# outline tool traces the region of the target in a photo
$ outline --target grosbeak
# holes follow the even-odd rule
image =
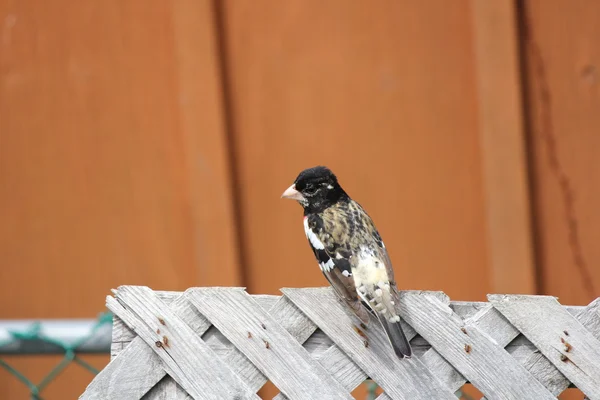
[[[409,343],[401,327],[395,307],[399,300],[391,262],[384,244],[372,220],[360,205],[349,197],[339,184],[335,175],[326,167],[318,166],[302,171],[291,186],[283,192],[282,198],[297,200],[304,210],[304,227],[307,239],[323,273],[336,293],[366,326],[369,322],[369,309],[377,318],[383,327],[397,356],[401,358],[410,358],[412,351]]]

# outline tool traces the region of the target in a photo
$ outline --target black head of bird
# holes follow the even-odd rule
[[[326,167],[322,166],[312,167],[301,172],[290,187],[282,194],[282,198],[286,198],[298,201],[307,212],[319,212],[334,204],[342,198],[348,197],[339,184],[337,178],[333,172]]]

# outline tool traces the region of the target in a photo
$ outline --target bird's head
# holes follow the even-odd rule
[[[304,170],[300,173],[292,185],[282,193],[282,198],[292,199],[298,201],[307,212],[319,212],[334,204],[341,198],[346,195],[338,182],[336,177],[331,170],[323,166],[318,166]]]

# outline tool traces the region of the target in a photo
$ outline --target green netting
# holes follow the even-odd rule
[[[12,342],[21,341],[41,341],[58,346],[64,351],[64,356],[44,377],[38,384],[34,382],[0,357],[0,366],[6,370],[28,388],[31,395],[31,399],[39,400],[43,400],[40,394],[69,364],[76,363],[87,370],[94,375],[100,372],[78,356],[76,350],[80,345],[89,339],[103,326],[107,324],[112,324],[112,314],[108,312],[99,315],[95,324],[88,334],[73,342],[68,343],[49,337],[43,335],[40,328],[40,322],[33,322],[27,329],[20,331],[9,331],[10,339],[0,342],[0,347],[8,345]]]

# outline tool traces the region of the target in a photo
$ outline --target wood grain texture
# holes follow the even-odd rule
[[[152,388],[165,377],[165,372],[160,358],[140,337],[136,337],[107,364],[92,380],[84,392],[79,398],[83,400],[117,400],[125,398],[132,399],[141,399]],[[131,367],[134,362],[136,367]]]
[[[330,378],[349,392],[373,375],[367,373],[361,360],[365,356],[363,339],[351,328],[352,320],[328,288],[284,289],[285,296],[248,295],[240,288],[193,288],[184,293],[170,292],[155,292],[156,298],[181,318],[223,364],[228,365],[253,393],[263,386],[272,373],[261,373],[252,360],[256,360],[247,344],[259,338],[260,350],[302,345],[304,356],[308,354],[319,375]],[[571,382],[538,348],[535,340],[531,341],[522,335],[519,325],[513,325],[492,303],[474,302],[451,302],[442,292],[402,292],[400,308],[401,314],[418,329],[404,325],[422,372],[435,374],[435,381],[428,379],[421,383],[428,387],[438,382],[452,393],[467,383],[467,377],[474,377],[471,383],[486,393],[487,398],[517,398],[521,395],[536,398],[553,398],[568,388]],[[133,398],[159,399],[169,397],[186,400],[190,395],[169,376],[165,376],[165,367],[155,354],[154,344],[145,342],[128,327],[121,326],[114,330],[114,340],[120,344],[114,359],[89,386],[86,398],[112,398],[124,393]],[[600,298],[585,307],[559,305],[558,319],[576,319],[596,340],[600,335]],[[534,325],[545,336],[547,322],[554,318],[555,312],[541,312],[537,303],[549,299],[545,297],[490,295],[493,300],[511,298],[523,299],[526,304],[532,298],[531,320],[541,319],[545,323]],[[370,350],[378,354],[378,367],[389,365],[385,354],[380,354],[388,344],[377,324],[366,329]],[[228,324],[237,324],[255,313],[254,329],[247,330],[248,320],[240,328],[222,332],[200,313],[196,306],[218,320],[229,319]],[[108,306],[131,323],[136,317],[110,296]],[[589,345],[595,345],[593,340],[586,344],[576,335],[577,358],[569,361],[578,362],[585,357]],[[329,318],[322,323],[312,320],[315,307],[319,316],[321,306]],[[405,398],[394,389],[383,393],[377,399]],[[277,381],[285,376],[294,379],[303,375],[295,362],[291,362],[295,374],[281,374]],[[276,357],[277,369],[286,370],[279,363],[290,363],[289,356]],[[128,387],[119,392],[119,384],[135,385],[137,380],[139,387]],[[290,335],[283,341],[274,337],[285,332]],[[574,354],[575,347],[569,342],[568,355]],[[589,365],[593,360],[586,360],[584,374],[589,372]],[[277,399],[296,398],[279,393]],[[466,367],[463,357],[469,357],[472,364]],[[224,306],[223,296],[228,296],[230,305]],[[489,364],[497,364],[496,371],[490,372]],[[308,295],[298,301],[297,294],[303,292]],[[137,353],[139,345],[149,353]],[[335,334],[326,334],[333,324]],[[394,373],[402,374],[392,362]],[[269,360],[261,359],[262,369]],[[358,347],[351,343],[358,337]],[[148,360],[137,366],[139,359]],[[141,289],[125,287],[126,291]],[[499,353],[494,348],[507,350]],[[425,332],[420,337],[416,331]],[[123,379],[114,379],[121,374]]]
[[[295,0],[274,3],[267,0],[235,0],[222,2],[235,151],[238,174],[249,292],[254,293],[274,293],[282,286],[314,286],[326,283],[305,240],[300,206],[278,198],[302,169],[322,163],[332,168],[349,194],[369,211],[385,241],[397,274],[400,288],[442,289],[452,297],[482,301],[491,288],[487,243],[478,123],[476,74],[469,2],[423,1],[419,2],[387,0],[374,2]]]
[[[162,381],[152,388],[145,396],[140,399],[145,400],[193,400],[193,397],[186,393],[184,389],[180,386],[172,379],[168,376],[165,376]]]
[[[464,321],[446,305],[426,293],[414,292],[403,292],[400,298],[400,309],[404,311],[402,315],[410,325],[414,327],[437,351],[483,393],[489,398],[524,399],[522,398],[551,399],[556,398],[528,372],[519,364],[496,342],[474,325],[464,327]],[[466,328],[466,335],[461,328]]]
[[[160,399],[167,395],[180,396],[171,398],[184,400],[185,398],[175,381],[166,373],[158,356],[124,321],[117,316],[114,319],[111,352],[111,361],[91,382],[80,398],[100,399],[141,398],[143,395],[146,400]],[[195,311],[180,292],[156,291],[156,296],[167,305],[172,305],[172,310],[182,318],[194,331],[198,335],[205,333],[210,326],[209,322]],[[109,296],[107,300],[108,308],[123,312],[122,306],[113,298]],[[165,385],[165,389],[154,389],[155,385],[160,386]],[[132,363],[136,363],[136,368],[131,368]],[[126,386],[120,387],[121,382]],[[242,363],[232,364],[237,366]],[[139,359],[141,364],[137,365]],[[114,292],[118,294],[118,290]]]
[[[87,316],[97,312],[108,289],[130,281],[181,290],[193,283],[235,285],[237,247],[231,238],[234,227],[229,207],[231,201],[222,146],[218,90],[209,2],[178,2],[177,15],[186,14],[189,21],[174,21],[174,11],[168,3],[154,2],[157,7],[112,2],[102,6],[86,3],[63,2],[34,8],[32,3],[5,4],[4,17],[17,19],[2,53],[4,93],[0,97],[0,177],[2,224],[0,231],[3,262],[15,266],[11,274],[12,286],[27,286],[37,294],[29,299],[42,299],[53,293],[60,308],[47,303],[13,302],[10,286],[1,292],[12,306],[3,317]],[[173,59],[176,41],[183,40],[185,28],[192,29],[181,46],[199,46],[203,51]],[[211,279],[203,278],[205,270],[219,264]],[[199,200],[191,191],[206,187]],[[211,217],[193,216],[195,207]],[[179,64],[187,73],[178,73]],[[29,279],[34,270],[37,280]],[[183,102],[182,108],[172,106]]]
[[[193,314],[181,315],[186,322],[194,327],[195,332],[203,337],[209,347],[223,359],[253,390],[257,390],[263,386],[268,379],[216,329],[211,329],[211,324],[203,317],[199,318],[202,323],[198,324],[196,319],[192,318]],[[314,324],[300,313],[290,301],[283,297],[264,295],[255,295],[254,298],[262,308],[277,316],[279,323],[283,326],[302,343],[311,335],[315,328]],[[144,342],[137,338],[140,342],[135,345],[131,342],[136,339],[135,332],[129,329],[120,319],[115,319],[117,329],[113,329],[113,347],[116,351],[113,358],[123,349],[138,345],[147,346]],[[146,399],[152,399],[156,396],[160,396],[177,386],[168,375],[158,386],[167,385],[164,390],[153,390],[146,395]],[[184,304],[189,304],[180,292],[164,292],[159,294],[160,298],[168,305],[176,298]],[[137,373],[151,375],[156,372],[142,365],[136,369]],[[107,390],[95,383],[95,388],[87,388],[91,391],[100,391]],[[127,363],[136,363],[135,359],[129,359]],[[116,368],[111,364],[105,370]],[[98,380],[105,380],[101,375]],[[176,302],[174,307],[178,307]]]
[[[225,142],[219,74],[212,9],[209,1],[85,2],[58,0],[53,2],[0,0],[0,221],[0,256],[5,267],[0,270],[0,300],[4,305],[1,318],[77,318],[97,315],[110,288],[130,283],[182,290],[194,284],[238,285],[240,276],[228,170],[229,160]],[[88,371],[75,367],[69,368],[41,394],[46,400],[76,398],[91,380]],[[40,379],[58,360],[30,358],[16,360],[15,365],[28,376]],[[0,398],[26,398],[26,386],[4,373],[0,377]]]
[[[323,365],[326,370],[331,372],[333,378],[350,391],[363,382],[366,376],[347,356],[324,335],[313,336],[316,326],[285,297],[262,295],[252,296],[261,307],[266,310],[299,342],[303,343],[312,356]],[[192,326],[195,332],[203,338],[209,347],[223,359],[253,390],[257,390],[264,385],[267,379],[234,345],[217,330],[213,330],[207,320],[203,317],[190,311],[189,303],[179,292],[156,292],[165,304],[173,304],[175,311],[182,306],[186,306],[182,319]],[[133,354],[132,350],[138,346],[149,347],[117,317],[115,318],[117,329],[113,330],[113,343],[116,350],[115,357],[124,349],[128,349],[128,354]],[[135,358],[118,358],[106,367],[87,389],[93,392],[99,391],[102,395],[110,397],[113,389],[107,386],[107,377],[121,370],[124,364],[138,363]],[[164,390],[152,390],[146,394],[146,399],[160,398],[166,393],[179,393],[175,389],[179,386],[167,376],[157,386],[168,385]],[[157,371],[151,362],[147,365],[142,365],[127,373],[142,376],[155,376],[152,381],[158,381],[164,373],[162,367]],[[143,393],[150,387],[144,384],[143,389],[137,388]],[[286,398],[281,392],[276,398],[281,399]]]
[[[597,184],[600,168],[598,161],[600,154],[600,112],[599,72],[600,60],[600,2],[576,1],[568,7],[560,0],[534,0],[522,2],[523,43],[526,78],[527,117],[530,123],[530,143],[532,162],[532,181],[536,250],[542,270],[542,293],[559,297],[564,302],[574,304],[587,304],[600,293],[600,249],[596,242],[600,232],[600,215],[597,211],[600,200],[600,188]]]
[[[175,177],[185,190],[187,203],[185,210],[189,210],[187,218],[192,230],[189,234],[194,270],[197,274],[192,282],[187,282],[187,288],[193,284],[205,286],[238,286],[244,283],[238,239],[239,224],[235,209],[229,139],[226,126],[225,94],[222,89],[223,72],[220,61],[221,55],[218,46],[218,34],[213,3],[209,1],[182,0],[169,3],[172,9],[173,44],[174,50],[172,54],[178,93],[169,106],[178,117],[179,149],[180,175]]]
[[[532,345],[533,349],[531,348],[522,347],[510,353],[514,357],[520,359],[524,367],[537,377],[553,394],[558,395],[568,388],[571,384],[570,380],[565,377],[557,368]],[[573,314],[575,317],[584,327],[590,331],[595,338],[600,340],[600,300],[598,298],[585,308]]]
[[[260,307],[249,295],[242,290],[222,288],[202,289],[195,291],[188,296],[189,300],[254,364],[290,399],[312,399],[316,398],[351,399],[350,394],[332,378],[322,366],[314,360],[290,333],[279,325],[277,321]]]
[[[518,329],[522,332],[557,369],[591,399],[600,398],[600,341],[591,333],[572,315],[563,308],[554,297],[544,296],[490,295],[488,300]]]
[[[308,288],[306,289],[283,289],[283,293],[297,306],[347,354],[361,367],[366,374],[376,381],[388,396],[393,399],[455,399],[454,394],[440,383],[432,372],[428,369],[416,358],[400,360],[394,353],[380,325],[374,323],[370,325],[367,332],[369,347],[365,346],[363,338],[351,328],[356,322],[348,315],[333,293],[329,288]]]
[[[163,361],[163,367],[171,377],[191,395],[196,399],[214,399],[220,396],[250,398],[258,398],[228,366],[217,358],[216,354],[198,336],[194,331],[162,302],[149,288],[129,286],[120,289],[118,293],[118,299],[124,308],[120,310],[115,306],[110,309],[128,324]]]
[[[487,231],[488,267],[491,272],[491,291],[499,293],[535,294],[537,289],[536,274],[533,253],[527,158],[525,148],[525,123],[523,113],[517,12],[515,1],[485,1],[471,0],[471,7],[478,93],[479,130],[484,188]]]

